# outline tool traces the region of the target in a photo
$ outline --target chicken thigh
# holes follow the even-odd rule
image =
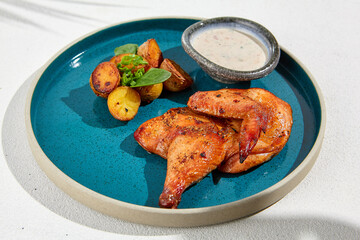
[[[188,108],[175,108],[170,110],[163,115],[149,120],[141,125],[134,134],[135,139],[142,147],[148,151],[159,155],[167,159],[167,173],[163,191],[160,197],[159,202],[160,207],[169,208],[176,208],[181,200],[181,195],[186,188],[199,181],[216,168],[224,159],[226,152],[228,138],[226,134],[232,131],[225,123],[209,116],[199,114],[194,112]]]

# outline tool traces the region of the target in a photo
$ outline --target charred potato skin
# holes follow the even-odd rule
[[[139,47],[137,51],[137,54],[142,57],[148,62],[151,67],[158,68],[163,60],[163,55],[158,44],[155,39],[149,39],[141,45]]]
[[[110,60],[110,62],[114,63],[116,66],[120,63],[121,63],[122,58],[125,56],[132,55],[129,53],[124,53],[126,54],[122,54],[112,57]],[[149,64],[140,64],[142,65],[135,66],[135,67],[132,71],[133,73],[137,71],[139,69],[144,68],[145,72],[148,70],[149,70],[150,66]],[[125,66],[129,68],[130,69],[134,66],[131,64]]]
[[[188,73],[183,70],[179,65],[172,60],[168,59],[164,59],[160,66],[160,68],[164,69],[170,72],[171,73],[171,77],[164,82],[164,88],[169,91],[174,92],[178,92],[183,90],[189,87],[193,84],[193,80]]]
[[[133,119],[136,115],[140,106],[141,102],[140,94],[134,89],[127,86],[119,86],[113,91],[109,95],[107,102],[108,108],[111,115],[116,119],[123,121],[129,121]]]
[[[137,87],[135,88],[138,93],[140,94],[141,100],[141,101],[145,103],[149,103],[153,101],[158,98],[161,94],[163,89],[163,83],[159,83],[157,84],[141,87]]]
[[[96,95],[105,98],[107,98],[110,93],[120,84],[120,74],[115,64],[111,62],[103,62],[98,65],[94,70],[91,75],[89,80],[91,88]]]

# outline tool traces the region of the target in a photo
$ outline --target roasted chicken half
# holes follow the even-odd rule
[[[189,100],[188,107],[171,109],[161,116],[148,120],[139,127],[134,134],[136,141],[147,151],[159,155],[167,160],[167,172],[164,187],[159,200],[160,207],[171,208],[176,208],[181,200],[181,196],[185,189],[199,181],[216,168],[223,172],[234,173],[245,171],[270,159],[280,152],[286,143],[290,135],[292,123],[291,109],[289,105],[271,93],[262,89],[255,88],[247,90],[233,89],[225,89],[216,91],[200,92],[195,93]]]

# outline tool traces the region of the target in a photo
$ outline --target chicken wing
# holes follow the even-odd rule
[[[223,90],[201,92],[197,92],[189,98],[187,105],[194,111],[222,118],[229,118],[242,119],[242,121],[239,132],[240,137],[239,142],[239,158],[241,163],[246,159],[248,155],[255,146],[260,135],[260,132],[266,130],[268,117],[266,109],[258,102],[246,95],[246,90],[238,89],[221,89]]]
[[[292,115],[292,110],[290,105],[273,94],[266,90],[258,88],[244,90],[244,94],[255,101],[261,103],[264,108],[266,108],[268,119],[266,131],[261,133],[257,143],[250,153],[247,159],[243,163],[239,163],[238,158],[235,154],[225,160],[218,168],[221,172],[236,173],[245,171],[271,159],[281,151],[289,139],[293,122]]]
[[[271,159],[281,151],[290,137],[291,129],[293,123],[292,118],[292,110],[289,104],[277,97],[269,91],[258,88],[253,88],[249,89],[227,89],[209,92],[200,92],[203,94],[193,95],[189,100],[189,106],[196,111],[203,112],[216,116],[233,117],[227,120],[234,130],[240,133],[239,138],[234,141],[239,141],[239,151],[235,153],[229,154],[225,161],[220,165],[218,169],[223,172],[236,173],[244,171]],[[251,136],[257,136],[258,130],[261,129],[256,142],[254,147],[252,143],[242,143],[242,141],[251,141],[251,138],[244,138],[243,135],[249,135],[248,121],[239,122],[234,119],[251,118],[261,113],[266,115],[260,121],[250,120],[255,126],[251,125],[251,129],[256,129]],[[234,111],[245,111],[250,108],[253,103],[261,105],[261,109],[257,106],[253,108],[258,110],[252,115],[247,115],[243,113],[233,113],[222,115],[218,109],[222,108],[224,112],[231,108]],[[242,163],[237,160],[245,156],[241,150],[248,150],[244,146],[253,146],[253,149],[249,150],[246,160]],[[246,105],[236,107],[232,105]],[[241,96],[243,101],[239,100],[239,96]],[[209,104],[214,102],[214,105]],[[199,111],[199,104],[201,107]],[[262,125],[266,123],[266,126]]]

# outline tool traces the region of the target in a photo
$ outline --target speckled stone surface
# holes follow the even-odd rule
[[[242,81],[248,81],[264,77],[272,72],[277,65],[280,58],[280,48],[275,37],[274,37],[272,33],[263,26],[253,21],[246,19],[235,17],[218,17],[216,18],[206,19],[198,22],[188,27],[184,32],[182,36],[182,44],[186,52],[200,65],[202,69],[214,79],[223,83],[236,83]],[[258,69],[250,71],[237,71],[226,68],[214,63],[203,56],[194,49],[192,45],[192,39],[196,37],[198,33],[212,28],[228,28],[235,29],[251,36],[258,40],[259,44],[262,44],[263,48],[266,49],[267,59],[265,65]]]

